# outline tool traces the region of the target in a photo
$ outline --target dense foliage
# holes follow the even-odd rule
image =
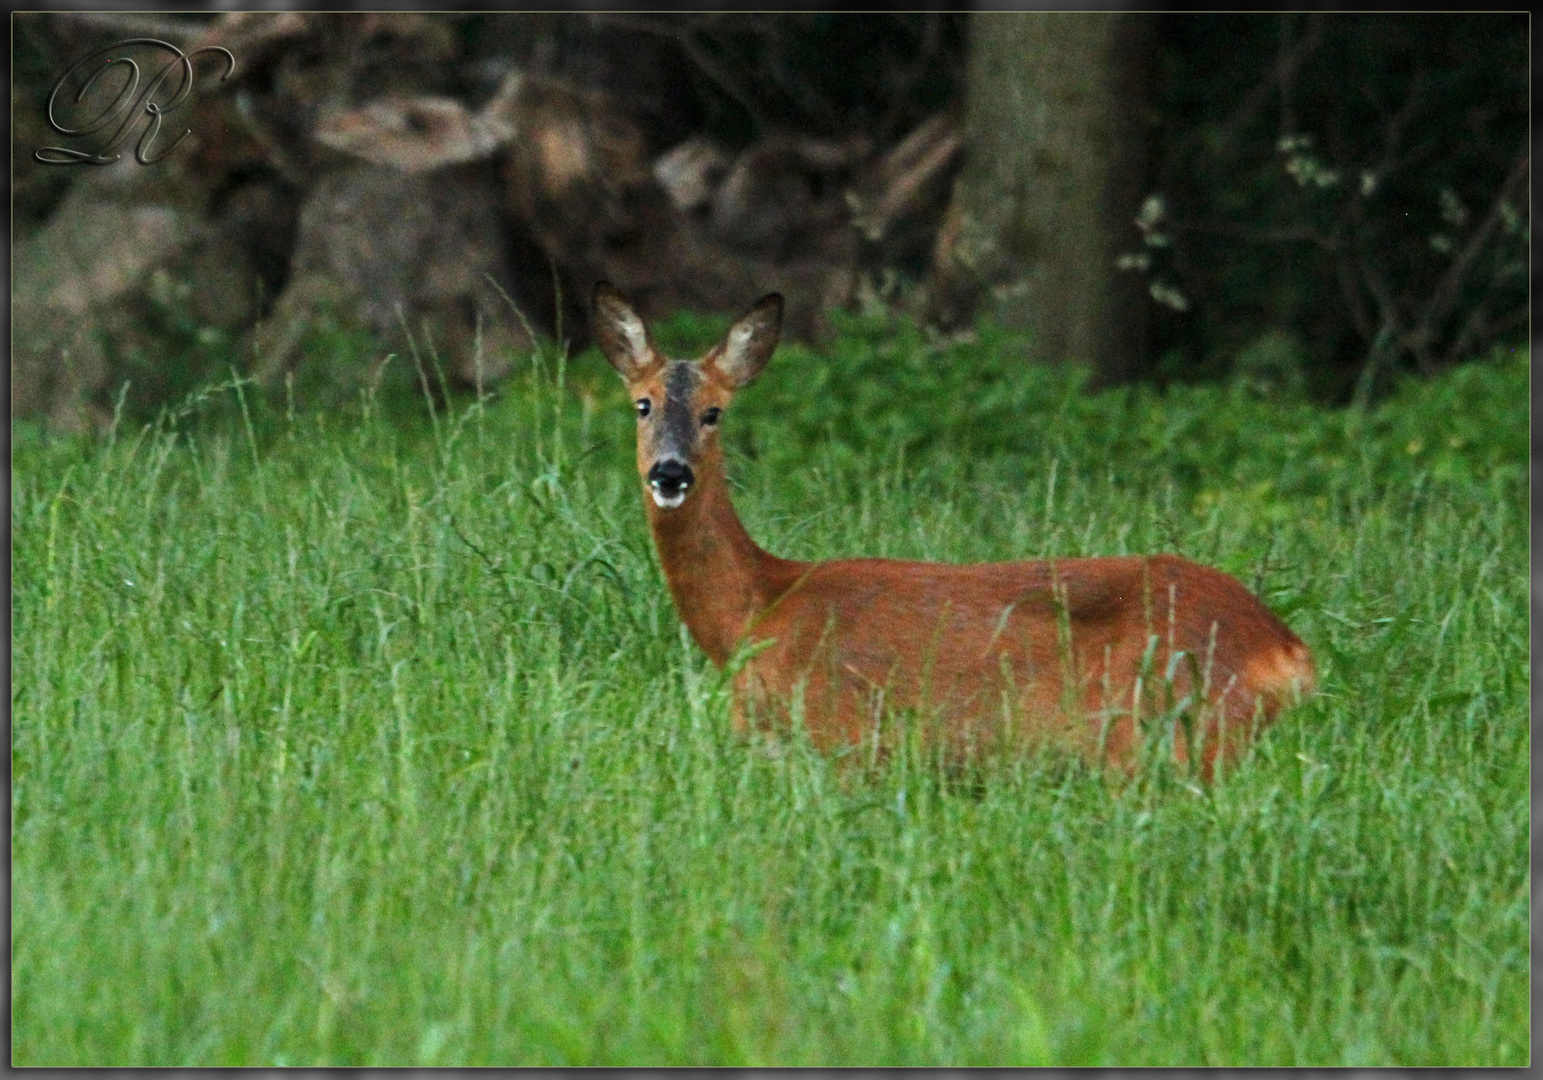
[[[1315,397],[1343,400],[1355,393],[1380,393],[1399,371],[1435,372],[1476,354],[1494,340],[1521,340],[1526,328],[1528,272],[1529,53],[1526,15],[1519,13],[1210,14],[1166,17],[1155,103],[1157,118],[1155,194],[1141,213],[1142,263],[1159,304],[1159,373],[1171,377],[1211,377],[1234,368],[1277,379],[1304,380]]]

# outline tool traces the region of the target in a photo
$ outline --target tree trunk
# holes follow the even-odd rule
[[[1133,222],[1147,189],[1147,135],[1145,95],[1154,28],[1153,16],[1133,13],[976,12],[970,22],[965,164],[938,239],[934,267],[933,316],[946,325],[958,325],[982,314],[1031,333],[1034,353],[1043,360],[1090,363],[1100,382],[1119,382],[1139,376],[1147,369],[1149,302],[1141,275],[1115,268],[1120,253],[1140,250],[1141,237]]]

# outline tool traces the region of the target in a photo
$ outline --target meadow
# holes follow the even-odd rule
[[[1088,392],[1078,372],[1026,366],[1003,333],[940,343],[909,327],[852,317],[824,351],[786,346],[724,419],[740,513],[763,547],[794,558],[871,554],[957,561],[1172,550],[1236,574],[1292,625],[1317,654],[1322,692],[1280,721],[1237,768],[1208,788],[1163,767],[1124,781],[1074,763],[1036,758],[989,760],[964,784],[918,753],[855,769],[800,741],[746,742],[730,733],[724,682],[680,628],[653,556],[632,461],[633,420],[619,383],[597,355],[537,357],[495,397],[416,414],[364,392],[351,408],[294,408],[235,382],[91,442],[16,428],[12,462],[11,984],[13,1065],[1523,1065],[1530,1062],[1527,357],[1497,354],[1363,408],[1330,410],[1248,383]],[[696,345],[714,328],[678,320],[665,334]]]

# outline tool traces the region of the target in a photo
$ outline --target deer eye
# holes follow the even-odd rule
[[[701,421],[703,425],[708,427],[716,425],[721,415],[721,410],[717,407],[711,407],[702,414]]]
[[[647,417],[651,411],[651,401],[647,398],[639,398],[635,404],[639,418]]]

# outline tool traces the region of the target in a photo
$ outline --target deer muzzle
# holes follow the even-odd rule
[[[665,458],[655,463],[648,472],[647,478],[653,500],[659,507],[667,509],[677,507],[683,502],[687,491],[694,481],[694,475],[689,465],[675,458]]]

